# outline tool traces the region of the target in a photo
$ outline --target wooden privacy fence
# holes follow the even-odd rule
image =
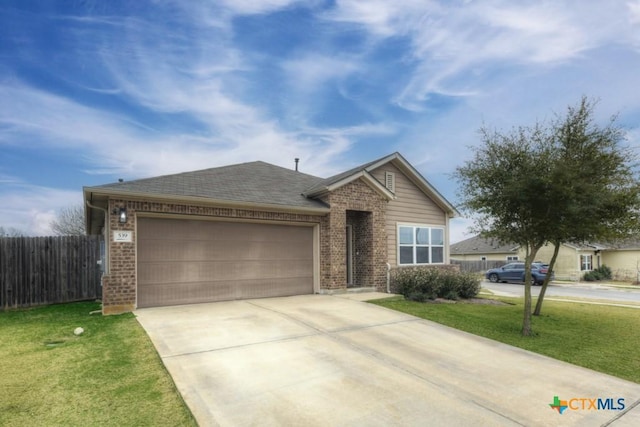
[[[101,298],[101,272],[98,263],[100,259],[100,243],[99,236],[58,236],[54,237],[22,237],[0,238],[0,310],[8,308],[96,299]]]
[[[467,272],[475,273],[480,272],[484,272],[489,269],[500,267],[508,263],[506,261],[484,260],[474,260],[464,261],[451,259],[450,264],[460,265],[460,271]]]

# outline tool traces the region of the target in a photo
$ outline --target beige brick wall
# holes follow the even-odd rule
[[[385,229],[387,200],[361,180],[357,180],[338,189],[326,196],[325,201],[331,205],[331,213],[327,215],[297,214],[204,206],[118,199],[109,200],[109,213],[125,206],[128,218],[126,224],[119,224],[117,215],[110,214],[109,257],[109,274],[103,277],[103,313],[110,314],[132,311],[136,306],[136,215],[147,213],[160,213],[178,215],[193,215],[201,217],[229,218],[293,222],[306,222],[320,224],[319,242],[320,256],[320,289],[327,291],[342,290],[346,289],[346,236],[347,210],[362,212],[351,216],[365,220],[358,220],[359,246],[359,256],[353,260],[363,286],[374,286],[381,291],[386,288],[387,238]],[[131,231],[134,235],[131,243],[113,242],[113,231]]]
[[[334,191],[322,199],[332,207],[327,223],[321,230],[321,289],[328,290],[341,290],[346,289],[347,282],[346,259],[346,238],[347,210],[354,211],[368,212],[365,221],[370,223],[371,233],[363,233],[363,239],[368,235],[372,241],[369,245],[361,241],[361,245],[370,246],[370,259],[357,258],[354,262],[358,262],[360,266],[354,266],[368,283],[359,283],[364,286],[374,286],[379,290],[386,289],[387,236],[385,229],[387,200],[361,180],[357,180]],[[360,227],[359,232],[364,231]]]
[[[200,217],[212,217],[276,221],[320,223],[322,228],[327,218],[319,215],[297,214],[277,212],[256,211],[243,209],[221,208],[206,206],[140,201],[131,201],[119,199],[111,199],[109,203],[109,213],[124,206],[127,210],[128,221],[124,224],[118,223],[118,215],[110,214],[109,257],[109,274],[103,277],[103,314],[113,314],[131,311],[135,309],[137,284],[136,277],[136,215],[140,213],[159,213],[183,215],[196,215]],[[113,231],[131,231],[134,235],[131,243],[117,243],[113,241]]]
[[[109,274],[104,276],[102,280],[103,290],[103,314],[112,314],[130,311],[135,308],[136,296],[136,276],[135,217],[127,202],[122,200],[109,200],[108,213],[118,211],[122,206],[127,209],[127,222],[123,224],[118,222],[118,214],[109,214],[109,223],[110,233],[106,237],[109,241]],[[129,231],[133,234],[131,243],[119,242],[113,242],[113,231]]]

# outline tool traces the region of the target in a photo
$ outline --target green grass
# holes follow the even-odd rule
[[[541,316],[534,316],[532,321],[534,336],[530,337],[520,336],[523,314],[523,300],[514,298],[495,298],[508,303],[507,305],[451,304],[418,303],[397,298],[370,301],[370,302],[491,339],[635,382],[640,384],[640,357],[638,357],[638,345],[640,341],[640,309],[626,308],[577,303],[569,303],[545,301]]]
[[[75,303],[4,312],[0,312],[0,426],[24,426],[28,425],[49,426],[165,426],[195,426],[195,421],[181,398],[148,337],[133,315],[105,316],[89,313],[100,308],[98,303]],[[79,336],[73,334],[75,327],[84,327],[85,333]]]

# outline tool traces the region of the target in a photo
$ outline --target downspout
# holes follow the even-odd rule
[[[389,295],[390,293],[390,273],[391,267],[390,263],[386,263],[387,268],[386,279],[386,290]]]
[[[101,210],[105,213],[104,220],[104,228],[105,250],[105,257],[104,261],[106,266],[103,266],[103,275],[108,275],[109,271],[109,240],[110,236],[109,229],[109,214],[107,209],[98,206],[92,205],[87,199],[86,205],[91,208]]]

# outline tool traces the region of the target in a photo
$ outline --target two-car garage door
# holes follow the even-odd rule
[[[305,226],[276,224],[152,218],[138,218],[137,229],[137,259],[138,307],[146,307],[276,296],[284,296],[313,293],[313,227]]]

